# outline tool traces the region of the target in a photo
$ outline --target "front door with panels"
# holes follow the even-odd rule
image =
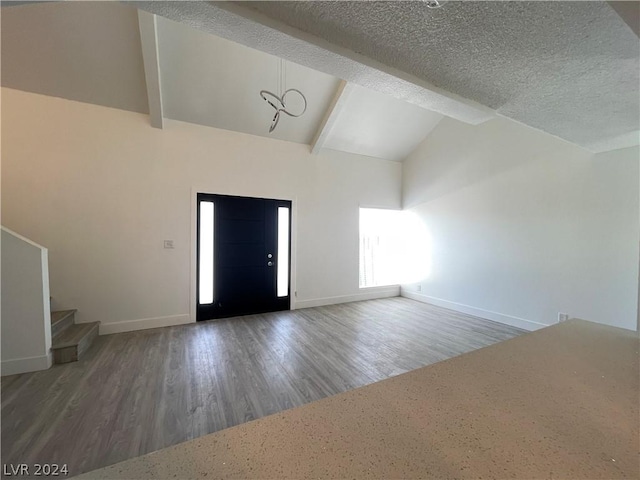
[[[290,309],[290,253],[291,201],[207,194],[199,193],[197,197],[197,313],[197,321]]]

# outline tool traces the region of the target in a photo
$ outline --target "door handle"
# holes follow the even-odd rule
[[[274,264],[274,262],[270,261],[266,264],[270,267],[272,267]]]

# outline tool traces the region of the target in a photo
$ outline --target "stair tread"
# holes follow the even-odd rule
[[[88,335],[95,329],[97,329],[100,322],[92,322],[86,323],[74,324],[69,327],[53,338],[52,345],[52,349],[64,348],[77,345]]]
[[[52,311],[51,314],[51,324],[53,325],[57,323],[62,321],[77,311],[76,309],[72,309],[70,310]]]

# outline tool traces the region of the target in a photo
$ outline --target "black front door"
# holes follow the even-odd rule
[[[290,246],[291,202],[278,200],[206,194],[198,194],[197,297],[197,320],[203,320],[290,309]]]

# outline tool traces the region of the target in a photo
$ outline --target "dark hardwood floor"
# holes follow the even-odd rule
[[[84,359],[76,363],[53,366],[50,370],[2,378],[2,463],[47,463],[68,464],[70,475],[75,475],[361,386],[365,385],[525,333],[519,329],[398,297],[394,298],[258,315],[99,337]]]

